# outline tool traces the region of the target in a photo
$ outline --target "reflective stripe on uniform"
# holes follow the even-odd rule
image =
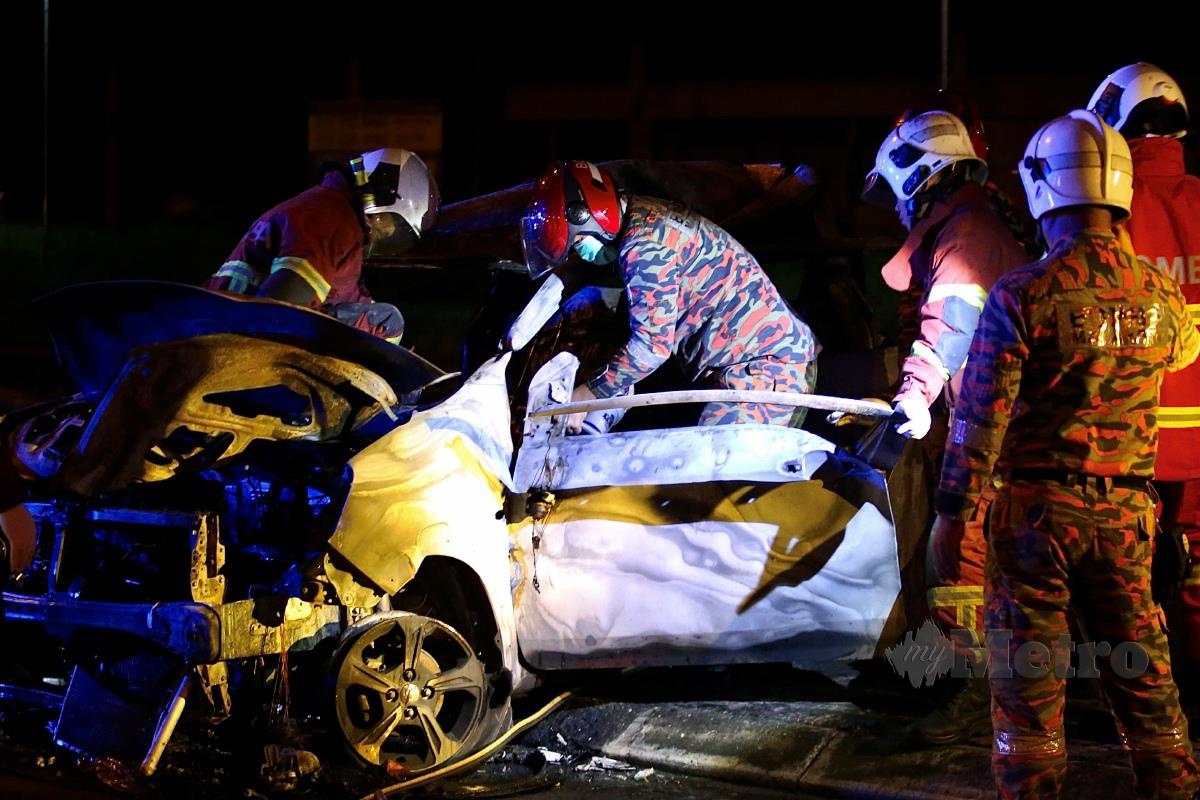
[[[984,590],[981,586],[959,586],[935,587],[927,590],[927,604],[932,608],[954,608],[956,613],[956,624],[961,628],[976,631],[978,624],[976,614],[976,609],[984,606]]]
[[[993,740],[993,753],[998,755],[1018,758],[1022,757],[1045,758],[1051,759],[1065,757],[1066,747],[1063,731],[1059,729],[1054,731],[996,731]]]
[[[1196,407],[1160,407],[1158,414],[1158,426],[1162,428],[1179,429],[1200,427],[1200,406]]]
[[[1200,304],[1187,304],[1186,309],[1192,322],[1198,326],[1200,326]]]
[[[951,297],[957,297],[977,309],[983,310],[989,292],[977,284],[937,284],[930,289],[925,303],[933,303]]]
[[[228,280],[227,291],[240,294],[246,294],[258,288],[261,282],[259,274],[247,262],[234,260],[225,262],[215,274],[215,278],[224,278]]]
[[[1175,751],[1188,745],[1189,738],[1186,726],[1180,726],[1160,733],[1135,735],[1118,727],[1118,736],[1125,750],[1154,754],[1161,754]]]
[[[277,257],[271,264],[271,274],[284,269],[291,271],[299,276],[313,289],[320,303],[325,302],[331,290],[331,285],[306,259],[295,257]]]
[[[930,364],[936,368],[944,380],[949,381],[951,374],[941,359],[935,352],[922,342],[914,342],[911,351],[912,355]]]

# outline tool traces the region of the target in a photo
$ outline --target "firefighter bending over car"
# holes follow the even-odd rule
[[[811,392],[815,387],[818,344],[809,328],[789,306],[751,254],[719,226],[682,205],[664,200],[621,194],[608,172],[587,161],[555,162],[537,183],[521,229],[526,262],[533,279],[565,266],[572,251],[588,264],[615,268],[622,280],[628,305],[629,339],[597,374],[586,376],[572,395],[575,401],[611,397],[629,390],[675,354],[692,380],[708,387],[760,391]],[[805,410],[771,404],[709,403],[701,411],[700,425],[754,423],[799,426]],[[567,430],[581,432],[585,413],[570,416]]]
[[[207,288],[277,299],[323,311],[347,323],[398,344],[403,331],[404,319],[393,304],[374,302],[363,281],[363,258],[397,256],[409,250],[434,223],[439,207],[439,193],[432,175],[418,156],[404,149],[388,148],[368,152],[346,164],[328,163],[322,166],[321,183],[267,211],[254,223],[218,271],[204,283]]]

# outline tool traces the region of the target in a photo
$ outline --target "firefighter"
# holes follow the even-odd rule
[[[439,208],[439,193],[432,175],[418,156],[404,149],[388,148],[368,152],[346,164],[324,164],[319,184],[263,213],[245,235],[218,271],[203,284],[208,288],[277,299],[324,311],[344,322],[397,343],[403,331],[403,319],[395,305],[373,302],[363,280],[363,258],[397,256],[409,250],[434,223]]]
[[[907,419],[897,430],[922,441],[929,460],[940,466],[946,439],[947,419],[961,385],[962,367],[988,292],[1001,275],[1028,260],[1024,251],[984,190],[988,166],[976,152],[970,132],[958,117],[942,110],[913,115],[890,132],[878,150],[874,169],[868,175],[862,198],[873,204],[895,208],[909,234],[899,251],[883,267],[884,281],[895,291],[920,295],[911,312],[916,339],[902,365],[900,387],[892,403]],[[927,565],[927,600],[935,620],[966,659],[975,656],[982,641],[983,577],[985,547],[981,523],[937,519],[930,535]],[[990,733],[989,696],[981,665],[949,704],[914,724],[908,733],[919,743],[943,744]]]
[[[1167,274],[1177,282],[1187,302],[1193,324],[1200,324],[1200,179],[1185,174],[1183,149],[1180,139],[1185,133],[1189,114],[1184,96],[1171,76],[1152,64],[1134,63],[1111,73],[1096,90],[1088,106],[1128,139],[1133,162],[1133,194],[1130,218],[1125,226],[1140,261]],[[1193,722],[1200,707],[1200,455],[1200,363],[1171,374],[1164,379],[1158,418],[1160,437],[1155,467],[1155,486],[1162,499],[1161,525],[1172,536],[1160,539],[1156,560],[1171,558],[1174,544],[1186,542],[1191,552],[1190,571],[1182,570],[1183,586],[1179,598],[1179,617],[1171,630],[1176,659],[1175,676]]]
[[[1068,604],[1091,637],[1097,658],[1079,668],[1095,670],[1109,699],[1135,771],[1138,797],[1190,798],[1198,785],[1196,767],[1171,672],[1162,612],[1149,592],[1151,542],[1155,525],[1151,478],[1157,444],[1157,413],[1162,374],[1188,366],[1200,351],[1200,339],[1177,285],[1157,270],[1147,269],[1114,233],[1113,224],[1129,217],[1132,165],[1126,140],[1094,112],[1079,110],[1045,124],[1029,143],[1019,169],[1031,212],[1050,249],[1046,258],[1002,276],[990,294],[972,344],[951,432],[937,500],[937,512],[957,520],[975,519],[998,460],[1007,472],[989,512],[985,623],[993,707],[993,770],[999,797],[1059,797],[1067,767],[1063,726],[1066,675],[1070,664]],[[1144,670],[1120,661],[1125,647],[1144,655]]]
[[[940,89],[931,96],[924,98],[921,103],[902,112],[892,127],[897,127],[924,111],[944,111],[958,117],[967,129],[971,143],[976,155],[985,162],[989,162],[989,145],[983,121],[969,96]],[[1024,209],[1018,207],[1008,195],[989,175],[982,185],[993,207],[1015,238],[1023,247],[1030,260],[1039,258],[1043,252],[1036,232]]]
[[[811,392],[815,385],[817,344],[810,329],[787,304],[751,254],[718,225],[676,203],[647,197],[621,195],[609,173],[586,161],[556,162],[538,181],[521,227],[526,264],[534,280],[565,265],[573,249],[585,263],[614,266],[623,281],[628,307],[629,335],[614,357],[597,373],[576,386],[573,400],[607,398],[629,390],[675,353],[694,382],[719,388],[766,391]],[[762,423],[799,426],[803,412],[783,405],[710,403],[702,409],[700,424]],[[568,419],[568,430],[580,433],[586,415],[577,413]]]

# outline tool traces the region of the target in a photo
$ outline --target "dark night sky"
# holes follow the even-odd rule
[[[293,3],[88,3],[51,0],[50,92],[51,221],[102,223],[107,189],[107,129],[116,130],[119,223],[136,224],[153,220],[175,193],[192,195],[213,221],[241,223],[307,184],[306,117],[309,101],[347,98],[352,55],[358,53],[364,98],[440,101],[445,111],[443,194],[449,201],[533,177],[551,153],[543,129],[506,120],[506,92],[513,86],[560,84],[620,85],[629,81],[631,40],[608,34],[602,20],[487,37],[490,30],[511,29],[531,14],[509,5],[504,15],[464,29],[465,3],[440,16],[372,16],[382,4],[329,3],[312,10]],[[685,5],[664,6],[643,17],[622,16],[607,27],[641,38],[646,81],[771,81],[861,78],[916,80],[935,88],[939,69],[939,3],[935,0],[840,4],[805,24],[781,24],[778,12],[691,30],[655,29],[684,14]],[[1006,75],[1037,93],[1040,75],[1084,75],[1085,93],[1112,68],[1139,58],[1158,62],[1200,97],[1200,83],[1187,84],[1183,76],[1200,76],[1191,26],[1171,23],[1187,6],[1156,3],[1152,16],[1124,12],[1121,4],[988,3],[951,0],[952,29],[965,50],[968,75]],[[2,211],[11,221],[37,221],[41,202],[42,2],[11,0],[0,11],[0,61],[5,87],[3,123],[0,127],[0,191],[6,192]],[[625,155],[628,144],[621,122],[567,125],[557,144],[560,154],[602,159]],[[710,158],[748,151],[731,143],[748,130],[734,121],[712,124],[700,141],[711,147]],[[898,108],[879,108],[879,131]],[[786,159],[797,154],[753,151],[756,157]],[[792,4],[787,15],[802,13],[817,4]],[[786,122],[821,129],[822,120]],[[108,107],[116,107],[115,120],[105,121]]]

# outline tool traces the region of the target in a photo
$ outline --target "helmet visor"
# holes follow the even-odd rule
[[[561,265],[567,260],[569,247],[568,238],[568,225],[560,208],[557,213],[548,208],[543,198],[535,197],[528,212],[522,219],[522,243],[525,261],[531,277],[536,278]]]
[[[374,205],[381,208],[385,208],[396,203],[400,176],[400,165],[381,161],[370,175],[368,185],[371,193],[374,197]]]
[[[866,177],[861,195],[863,201],[875,207],[891,210],[895,208],[897,201],[896,195],[887,181],[878,170],[872,170]]]
[[[369,227],[369,241],[366,253],[366,258],[379,259],[396,258],[408,252],[418,241],[419,237],[414,229],[398,212],[369,213],[365,216]]]

